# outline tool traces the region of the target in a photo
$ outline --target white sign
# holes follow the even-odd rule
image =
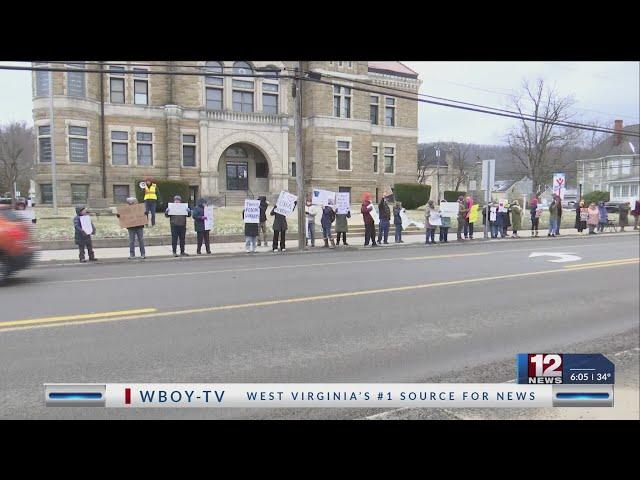
[[[378,212],[376,208],[372,203],[371,205],[369,205],[373,208],[370,211],[370,215],[372,216],[375,225],[378,225],[380,220]]]
[[[312,204],[321,206],[330,205],[332,206],[336,204],[336,194],[335,192],[319,189],[313,189],[312,196]]]
[[[258,224],[260,219],[260,200],[245,199],[244,214],[244,223]]]
[[[402,228],[406,230],[409,226],[414,225],[418,228],[420,229],[424,228],[424,224],[421,222],[410,219],[406,213],[406,210],[403,208],[400,213],[400,215],[402,222]]]
[[[482,165],[482,170],[481,189],[490,191],[493,186],[495,182],[495,160],[483,160]]]
[[[497,207],[492,206],[491,208],[490,206],[490,213],[489,218],[490,222],[496,222],[497,218]]]
[[[168,203],[168,214],[171,215],[184,216],[188,215],[188,204],[186,203]]]
[[[338,192],[336,194],[336,198],[337,214],[347,214],[350,209],[350,194],[347,192]]]
[[[502,213],[506,213],[508,210],[506,206],[506,202],[502,201],[499,202],[498,212]]]
[[[214,217],[213,206],[205,206],[204,209],[204,215],[206,218],[204,222],[204,229],[207,230],[211,230],[213,229],[214,221]]]
[[[459,212],[459,206],[460,206],[458,202],[440,202],[440,213],[442,217],[456,217]]]
[[[476,189],[476,181],[474,180],[470,180],[469,183],[469,188],[471,191],[475,191]]]
[[[80,221],[82,229],[85,233],[89,235],[93,234],[93,227],[91,221],[91,217],[88,215],[83,215],[81,216],[80,217]]]
[[[289,216],[293,212],[294,204],[298,197],[285,191],[281,191],[276,204],[275,213],[281,214],[285,216]]]
[[[429,222],[430,226],[441,226],[442,224],[441,220],[441,216],[439,212],[431,212],[429,216]]]
[[[558,253],[546,252],[534,252],[530,254],[529,258],[536,257],[545,256],[558,257],[554,260],[547,260],[554,263],[560,263],[576,261],[581,260],[581,257],[571,253],[564,253],[556,252]]]
[[[566,188],[565,173],[554,173],[553,178],[553,193],[560,196],[561,200],[564,199],[565,192]]]

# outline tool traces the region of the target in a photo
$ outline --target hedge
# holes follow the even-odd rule
[[[460,191],[444,191],[444,200],[448,202],[454,202],[458,200],[459,196],[466,196],[466,192]]]
[[[189,185],[187,182],[179,180],[156,180],[157,192],[158,200],[156,206],[156,211],[161,212],[165,211],[168,203],[172,201],[175,195],[180,195],[183,202],[189,202]],[[138,202],[142,203],[144,198],[144,193],[139,184],[142,180],[138,180],[135,184],[135,191]]]
[[[608,202],[610,198],[609,192],[605,191],[593,191],[583,195],[583,199],[586,205],[588,205],[593,202],[597,204],[600,201]]]
[[[413,210],[427,203],[430,197],[431,185],[415,184],[395,184],[394,189],[394,193],[395,201],[401,202],[403,207],[409,210]]]

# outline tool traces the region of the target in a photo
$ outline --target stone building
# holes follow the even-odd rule
[[[87,62],[63,65],[73,71],[53,72],[54,132],[58,205],[86,204],[95,205],[122,203],[126,197],[134,194],[134,185],[144,178],[179,179],[189,182],[191,202],[200,196],[218,196],[230,202],[243,200],[247,195],[267,194],[272,199],[282,190],[296,191],[295,143],[293,113],[292,79],[282,77],[291,74],[299,62],[281,61]],[[367,190],[375,196],[401,182],[415,182],[417,134],[417,94],[420,83],[417,74],[399,62],[333,61],[301,62],[302,72],[314,72],[333,84],[304,81],[302,89],[303,151],[305,186],[352,192],[354,202]],[[50,103],[50,72],[33,72],[33,111],[37,152],[36,179],[38,200],[43,204],[52,202]],[[162,72],[179,72],[185,75],[167,75]],[[376,90],[375,94],[354,88]],[[91,72],[100,68],[108,73]]]

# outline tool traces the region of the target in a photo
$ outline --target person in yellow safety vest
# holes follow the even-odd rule
[[[473,238],[474,229],[473,224],[478,220],[478,216],[480,205],[478,204],[473,204],[471,197],[467,197],[467,204],[469,208],[468,218],[469,228],[469,239],[472,240]]]
[[[151,226],[155,226],[155,219],[157,199],[157,185],[151,181],[148,177],[145,181],[144,195],[145,211],[145,215],[149,215],[151,212]]]

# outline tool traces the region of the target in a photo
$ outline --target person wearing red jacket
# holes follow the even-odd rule
[[[366,192],[363,196],[363,202],[361,207],[361,211],[363,218],[365,229],[365,241],[364,245],[368,246],[370,241],[371,239],[372,247],[376,247],[376,236],[375,225],[374,220],[371,213],[374,207],[371,203],[371,197],[370,193]]]

